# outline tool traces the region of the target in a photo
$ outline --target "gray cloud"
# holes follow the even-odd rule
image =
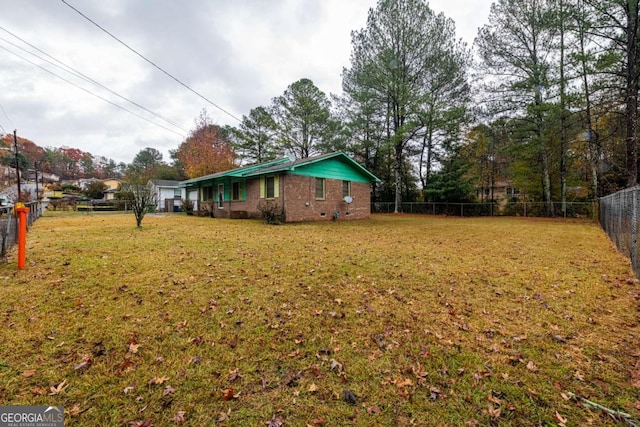
[[[349,65],[350,32],[364,27],[368,9],[375,6],[375,0],[234,0],[106,0],[95,2],[66,0],[142,54],[209,99],[238,117],[282,94],[288,85],[303,77],[310,78],[325,94],[341,92],[341,69]],[[0,113],[0,124],[7,131],[17,128],[18,134],[43,146],[70,146],[118,161],[130,162],[138,151],[151,146],[162,151],[168,161],[168,150],[177,147],[183,138],[120,110],[62,81],[0,49],[0,104],[7,112],[13,125]],[[6,2],[0,20],[0,25],[116,91],[190,130],[203,107],[218,124],[238,124],[235,120],[184,88],[105,34],[60,1],[32,0]],[[470,44],[488,15],[490,0],[431,0],[430,7],[455,19],[459,34]],[[77,84],[178,133],[186,133],[100,89],[38,61],[34,61]],[[19,43],[1,30],[0,37]],[[15,49],[0,40],[0,47]]]

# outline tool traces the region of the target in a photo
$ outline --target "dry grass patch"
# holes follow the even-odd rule
[[[40,219],[28,236],[28,268],[17,272],[15,262],[0,267],[0,314],[3,344],[0,350],[0,401],[6,404],[64,404],[69,426],[122,425],[226,425],[230,426],[323,425],[462,425],[616,425],[611,416],[567,399],[569,391],[613,409],[638,416],[640,376],[637,302],[640,292],[629,265],[594,223],[512,219],[454,219],[419,217],[376,216],[370,221],[267,226],[258,221],[148,215],[139,231],[131,215],[81,215]]]

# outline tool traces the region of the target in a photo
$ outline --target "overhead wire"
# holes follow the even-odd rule
[[[236,116],[212,101],[183,82],[179,79],[143,55],[123,41],[90,18],[65,0],[60,1],[73,10],[85,19],[104,32],[138,56],[164,74],[175,81],[182,86],[219,110],[240,123],[243,121]]]
[[[1,104],[0,105],[0,110],[1,110],[11,126],[11,127],[15,127],[12,122],[8,115]]]
[[[89,94],[115,107],[131,114],[135,116],[183,138],[185,138],[185,135],[175,131],[163,125],[153,121],[139,114],[109,100],[71,81],[32,61],[5,47],[0,45],[0,49],[4,50],[29,63],[45,72],[50,74]]]
[[[42,61],[46,62],[55,67],[71,74],[74,74],[78,77],[94,85],[99,87],[147,112],[173,126],[185,132],[189,132],[176,122],[159,114],[128,98],[118,93],[69,65],[55,58],[41,49],[18,36],[12,32],[0,26],[0,30],[4,31],[47,57],[61,65],[59,65],[40,56],[10,41],[0,37],[1,40],[37,58]]]

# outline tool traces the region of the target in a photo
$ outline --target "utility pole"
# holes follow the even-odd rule
[[[14,145],[15,161],[15,165],[17,181],[17,189],[18,193],[17,200],[15,201],[19,202],[21,197],[21,188],[19,164],[18,150],[17,135],[17,130],[14,130]]]
[[[39,202],[40,200],[39,194],[38,179],[38,161],[34,161],[35,176],[36,192],[36,202]]]

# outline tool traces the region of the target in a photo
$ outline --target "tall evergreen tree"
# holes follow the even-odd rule
[[[371,120],[370,113],[377,111],[382,120],[386,141],[393,155],[393,162],[395,193],[395,210],[399,211],[402,198],[402,184],[408,177],[403,173],[410,146],[414,142],[420,130],[425,128],[425,121],[439,119],[441,111],[440,101],[466,84],[464,76],[465,60],[456,52],[465,50],[456,40],[453,22],[442,15],[436,15],[423,0],[380,0],[376,8],[369,11],[366,27],[352,33],[351,67],[343,72],[343,87],[350,91],[349,96],[359,101],[369,111],[363,110],[361,117],[366,118],[367,125],[381,122]],[[436,132],[434,128],[430,131],[432,135]]]
[[[270,113],[267,108],[260,106],[250,110],[249,115],[243,117],[239,127],[234,130],[235,141],[236,150],[245,162],[252,163],[259,163],[275,159],[279,153],[276,146],[277,124]]]
[[[330,110],[331,104],[326,95],[309,79],[303,78],[289,85],[284,94],[273,99],[272,114],[278,126],[278,137],[283,150],[299,159],[308,157],[312,155],[328,151],[326,147],[331,145],[335,129]]]
[[[552,93],[552,86],[555,76],[555,53],[557,30],[553,0],[499,0],[492,5],[488,24],[481,29],[475,43],[482,61],[481,70],[485,77],[487,102],[494,113],[507,113],[520,118],[522,125],[522,140],[524,145],[532,146],[537,151],[542,187],[542,197],[549,215],[554,215],[551,182],[551,138],[548,127],[549,97]]]

